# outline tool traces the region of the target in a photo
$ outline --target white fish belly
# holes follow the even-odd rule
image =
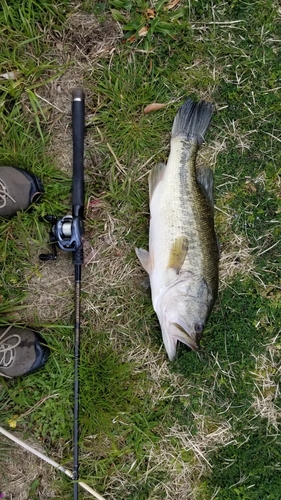
[[[149,251],[153,263],[152,270],[150,274],[150,280],[153,304],[161,288],[169,283],[177,277],[176,271],[168,266],[172,245],[177,239],[183,236],[189,236],[196,230],[193,226],[194,216],[191,205],[188,201],[188,195],[183,195],[186,191],[186,187],[182,186],[181,163],[184,146],[182,138],[174,138],[171,142],[171,150],[168,162],[163,176],[155,188],[150,203],[150,215],[151,213],[149,236]],[[189,268],[188,256],[185,262],[185,269]],[[188,171],[188,156],[185,167]]]

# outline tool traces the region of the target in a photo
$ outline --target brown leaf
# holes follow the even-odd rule
[[[170,0],[170,1],[166,8],[169,10],[174,8],[179,2],[181,0]]]
[[[144,114],[147,114],[151,112],[156,111],[160,109],[161,109],[167,105],[163,103],[153,103],[145,107],[144,112]]]
[[[142,37],[147,35],[148,31],[148,29],[145,25],[145,27],[143,27],[139,30],[138,35]]]
[[[155,15],[155,10],[153,9],[146,9],[146,17],[149,19],[154,19],[156,14]]]
[[[133,35],[126,40],[131,43],[136,41],[136,39],[135,35]]]

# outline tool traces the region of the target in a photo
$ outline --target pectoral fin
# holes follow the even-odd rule
[[[179,236],[173,243],[170,252],[168,266],[166,267],[175,269],[178,275],[183,264],[187,254],[188,248],[188,240],[186,236]]]
[[[162,163],[157,163],[152,169],[149,175],[148,181],[149,183],[149,200],[151,200],[154,191],[159,182],[162,180],[166,167],[166,165]]]
[[[208,167],[200,166],[196,168],[196,179],[208,201],[212,209],[214,208],[213,187],[213,175],[212,170]]]
[[[135,251],[138,258],[143,267],[148,274],[152,271],[153,265],[149,252],[141,248],[135,248]]]

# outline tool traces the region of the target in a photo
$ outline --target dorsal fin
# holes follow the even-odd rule
[[[197,167],[196,168],[196,177],[197,181],[206,197],[209,203],[211,208],[214,209],[213,185],[213,175],[212,170],[208,167],[203,166],[199,166]]]

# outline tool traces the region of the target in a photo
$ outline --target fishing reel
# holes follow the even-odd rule
[[[49,253],[39,255],[39,259],[42,261],[57,260],[57,245],[62,251],[72,252],[73,254],[74,263],[81,263],[74,260],[80,260],[82,258],[83,246],[83,222],[80,216],[67,215],[61,218],[52,215],[48,215],[40,219],[51,224],[51,228],[49,233],[50,239],[51,252]]]

